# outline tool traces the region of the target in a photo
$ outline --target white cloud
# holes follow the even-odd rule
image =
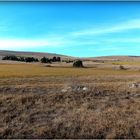
[[[64,43],[60,40],[47,40],[43,39],[45,40],[40,39],[39,41],[39,39],[35,40],[36,39],[32,40],[34,39],[29,40],[25,39],[0,39],[0,49],[19,49],[17,48],[23,49],[27,48],[42,47],[58,47]]]
[[[140,43],[140,38],[115,38],[117,39],[113,38],[115,39],[106,39],[105,42],[116,43]]]
[[[113,25],[109,27],[100,27],[97,29],[98,28],[94,29],[96,28],[92,29],[88,29],[75,32],[71,33],[73,36],[77,36],[92,35],[100,35],[108,33],[113,33],[120,32],[128,30],[136,29],[140,29],[140,19],[135,19],[133,20],[127,21],[114,25]]]
[[[91,36],[90,37],[86,35],[99,35],[100,35],[108,33],[112,33],[121,32],[127,30],[136,29],[140,29],[140,19],[135,19],[137,20],[133,20],[125,22],[112,26],[104,28],[96,29],[92,29],[82,30],[78,32],[68,33],[64,35],[55,35],[45,36],[39,39],[12,39],[4,38],[6,39],[1,38],[0,41],[0,49],[4,50],[4,49],[8,50],[25,49],[32,49],[36,47],[57,48],[66,48],[72,46],[89,45],[94,47],[95,46],[102,45],[102,44],[107,46],[107,45],[119,43],[140,43],[140,38],[106,38],[108,39],[99,38],[95,39]],[[113,49],[111,48],[107,48],[108,50]],[[114,50],[118,48],[113,48]],[[0,28],[1,29],[2,29],[2,25]],[[4,27],[3,28],[4,30]]]
[[[66,48],[70,46],[88,45],[97,44],[97,42],[93,41],[76,40],[70,37],[55,36],[53,37],[45,37],[48,39],[42,38],[44,39],[15,39],[17,38],[11,39],[0,39],[0,50],[11,50],[30,49],[42,47],[49,48]]]

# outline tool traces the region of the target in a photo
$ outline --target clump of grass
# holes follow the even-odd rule
[[[122,65],[119,66],[120,70],[126,70],[126,68]]]

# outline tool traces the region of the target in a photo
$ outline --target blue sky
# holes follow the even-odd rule
[[[62,54],[73,56],[86,57],[98,56],[117,55],[140,55],[140,2],[0,2],[0,49],[3,50],[28,51],[42,52],[46,52]]]

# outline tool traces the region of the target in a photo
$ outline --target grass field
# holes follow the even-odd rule
[[[27,64],[0,64],[0,77],[27,77],[44,76],[80,76],[97,75],[133,75],[140,74],[140,71],[131,71],[117,70],[106,68],[108,69],[100,68],[99,69],[93,68],[79,68],[61,67],[45,67],[45,65]]]
[[[136,65],[140,66],[140,62],[138,61],[122,61],[118,62],[112,62],[112,64],[117,65]]]
[[[117,70],[110,68],[82,68],[60,67],[47,67],[41,64],[6,64],[0,64],[0,138],[133,138],[140,138],[140,85],[139,87],[140,79],[140,71],[124,70]],[[132,86],[135,82],[139,86]]]

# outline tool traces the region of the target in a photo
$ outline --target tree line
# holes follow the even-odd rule
[[[61,62],[61,58],[59,57],[57,57],[53,56],[55,57],[48,59],[50,58],[44,57],[40,59],[41,63],[48,63],[57,62]]]
[[[10,56],[5,56],[1,59],[4,60],[18,61],[25,62],[39,62],[40,61],[42,63],[48,63],[57,62],[61,62],[61,57],[57,57],[55,56],[52,58],[43,57],[39,60],[38,58],[30,57],[24,57],[20,56],[8,55]]]
[[[57,57],[55,56],[52,58],[43,57],[39,60],[38,58],[30,57],[26,57],[11,55],[7,56],[5,56],[1,59],[4,60],[10,60],[14,61],[29,62],[39,62],[40,61],[42,63],[48,63],[57,62],[61,62],[61,57]],[[70,60],[62,60],[62,62],[71,63],[73,62],[73,67],[77,67],[81,68],[84,67],[82,61],[80,60],[74,60],[76,61]],[[123,69],[122,67],[121,69]]]

